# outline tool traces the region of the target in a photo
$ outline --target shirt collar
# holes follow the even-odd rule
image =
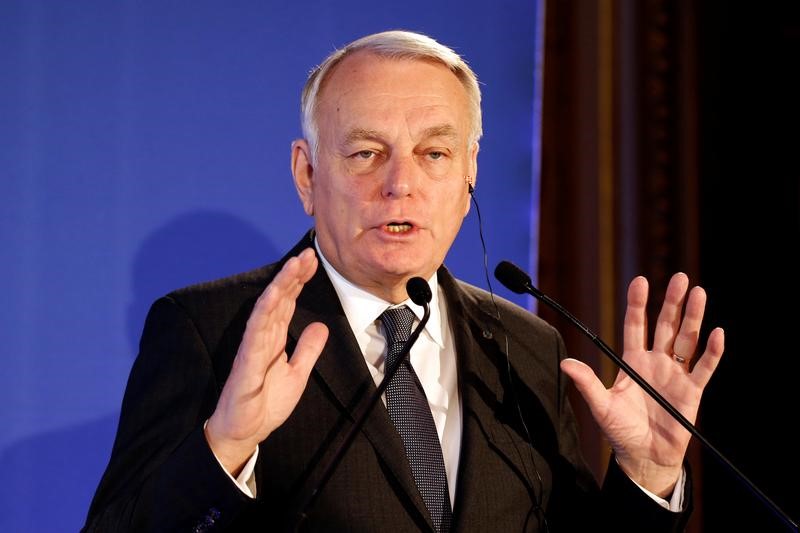
[[[343,276],[330,264],[321,251],[315,237],[314,243],[317,253],[325,270],[335,289],[349,323],[354,331],[366,331],[387,308],[407,305],[421,322],[424,313],[424,308],[409,299],[396,305],[382,299],[368,292],[352,283]],[[431,289],[432,297],[430,304],[430,318],[424,330],[440,348],[445,347],[442,332],[441,315],[439,304],[438,276],[435,271],[428,282]]]

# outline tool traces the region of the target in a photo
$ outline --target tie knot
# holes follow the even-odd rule
[[[391,308],[386,310],[381,314],[380,318],[384,326],[386,339],[390,351],[394,345],[406,342],[410,335],[411,329],[415,316],[408,306],[404,306],[396,308]]]

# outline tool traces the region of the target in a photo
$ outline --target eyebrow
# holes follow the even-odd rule
[[[344,139],[345,144],[351,144],[360,141],[366,140],[381,141],[385,136],[378,131],[364,128],[355,128],[347,133]],[[426,128],[422,133],[421,138],[425,139],[435,137],[446,137],[454,140],[458,138],[456,128],[449,124],[442,124]]]
[[[426,129],[423,132],[422,138],[441,137],[447,137],[455,140],[458,136],[456,129],[452,125],[448,124],[443,124],[441,125],[433,126]]]
[[[357,128],[348,132],[344,140],[346,144],[351,144],[358,141],[368,140],[372,140],[379,141],[382,136],[378,131],[374,130],[367,129],[361,128]]]

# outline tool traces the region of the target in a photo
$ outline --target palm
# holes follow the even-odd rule
[[[624,372],[620,371],[609,393],[606,409],[598,413],[601,417],[600,423],[615,450],[630,448],[642,450],[660,464],[680,464],[689,439],[689,433]],[[684,368],[665,355],[644,351],[624,354],[625,360],[690,422],[694,421],[699,401],[699,391],[696,397],[690,390],[684,390],[686,372]]]

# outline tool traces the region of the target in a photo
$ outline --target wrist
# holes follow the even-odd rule
[[[682,464],[674,465],[662,465],[648,460],[638,461],[617,457],[617,463],[625,474],[633,481],[641,487],[661,498],[669,498],[673,493],[677,482],[682,472]]]
[[[213,426],[212,420],[208,419],[204,426],[204,436],[214,456],[227,473],[235,478],[239,475],[247,461],[252,457],[254,452],[257,448],[257,444],[252,444],[241,440],[227,439],[218,435]]]

